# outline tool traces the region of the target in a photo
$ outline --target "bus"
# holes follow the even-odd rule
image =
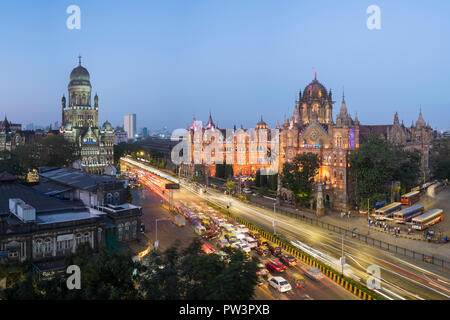
[[[375,209],[375,213],[373,216],[378,220],[382,220],[387,217],[391,217],[394,212],[399,211],[401,210],[401,206],[402,206],[401,202],[394,202],[392,203],[387,205],[383,207],[376,210]]]
[[[425,213],[412,219],[413,226],[412,227],[413,229],[422,230],[426,229],[429,226],[439,222],[443,220],[443,210],[441,209],[435,209],[428,211]]]
[[[414,205],[414,206],[406,208],[394,213],[393,216],[395,221],[401,223],[408,222],[413,218],[423,214],[424,212],[424,206],[422,205]]]
[[[407,205],[409,206],[420,200],[420,191],[413,191],[411,192],[410,192],[401,196],[401,202],[403,205]]]

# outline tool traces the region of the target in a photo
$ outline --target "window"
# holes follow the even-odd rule
[[[88,232],[84,234],[84,242],[88,242],[86,243],[90,242],[90,236]]]
[[[71,247],[71,240],[65,240],[65,249],[70,249]]]
[[[113,197],[111,193],[108,193],[106,197],[107,198],[106,200],[107,204],[112,204],[112,199]]]
[[[37,240],[35,243],[35,253],[38,254],[42,253],[42,242],[41,240]]]
[[[57,241],[57,251],[61,251],[63,248],[63,241]]]
[[[123,235],[123,225],[121,224],[119,224],[118,229],[118,236],[119,240],[121,240]]]
[[[117,205],[120,203],[120,196],[119,192],[115,192],[114,195],[114,204]]]
[[[77,234],[76,237],[76,244],[77,248],[81,243],[81,239],[82,241],[81,236],[81,234]]]
[[[50,239],[46,239],[45,242],[45,253],[50,253],[52,248],[51,247],[51,241]]]

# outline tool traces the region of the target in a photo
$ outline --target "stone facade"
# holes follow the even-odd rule
[[[98,124],[98,111],[99,107],[97,93],[94,97],[94,106],[91,106],[91,85],[89,72],[81,64],[81,58],[78,66],[72,70],[68,87],[68,102],[65,96],[62,97],[61,105],[62,111],[62,126],[60,130],[64,135],[64,137],[79,144],[81,148],[81,162],[83,170],[91,172],[100,173],[108,165],[114,163],[114,131],[110,123],[107,120],[100,128]]]

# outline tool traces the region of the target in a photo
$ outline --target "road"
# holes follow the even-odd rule
[[[450,280],[445,276],[438,274],[379,249],[368,246],[350,238],[345,238],[344,245],[344,253],[347,263],[343,274],[365,283],[369,276],[366,270],[371,265],[380,266],[380,274],[381,288],[376,291],[387,299],[404,300],[408,299],[450,299]],[[209,189],[207,193],[200,193],[188,184],[182,181],[183,188],[175,192],[174,199],[194,202],[203,199],[224,207],[231,203],[231,212],[236,215],[269,231],[273,230],[273,220],[277,221],[276,232],[289,241],[293,241],[304,250],[308,250],[320,260],[340,270],[338,260],[341,255],[342,239],[341,235],[302,222],[282,215],[277,214],[272,211],[253,206]]]
[[[353,300],[358,298],[326,277],[319,279],[309,278],[304,271],[308,266],[298,261],[298,265],[288,267],[288,269],[280,275],[286,279],[292,286],[292,290],[285,293],[280,293],[269,285],[266,278],[262,278],[262,283],[255,288],[255,300],[266,300],[270,299],[279,300]],[[150,240],[154,242],[154,220],[157,219],[170,219],[170,213],[161,208],[160,199],[165,196],[158,187],[163,185],[166,181],[156,176],[147,173],[140,175],[140,182],[145,186],[141,189],[133,191],[133,196],[136,203],[142,206],[144,211],[143,220],[146,225],[146,233]],[[161,220],[158,226],[158,238],[160,242],[160,248],[164,249],[174,243],[175,239],[181,240],[186,245],[190,240],[196,236],[193,229],[192,224],[179,229],[170,222],[163,223]],[[209,213],[214,212],[214,215],[227,219],[207,205],[205,201],[185,189],[175,192],[174,198],[177,203],[192,212],[200,212]],[[251,256],[258,256],[260,263],[264,264],[270,260],[279,260],[273,256],[263,257],[257,255],[252,249]],[[302,275],[305,280],[305,284],[299,287],[295,285],[295,280],[298,275]],[[218,250],[217,243],[215,240],[211,240],[211,244]],[[234,222],[228,218],[230,222]]]

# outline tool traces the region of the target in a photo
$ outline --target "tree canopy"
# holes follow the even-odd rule
[[[356,193],[362,203],[368,198],[379,201],[386,198],[389,193],[392,181],[400,181],[403,193],[417,184],[420,176],[420,154],[417,152],[406,151],[390,142],[375,135],[370,135],[366,137],[366,142],[357,150],[350,155],[350,164],[352,172],[352,176],[356,185]]]
[[[314,181],[314,177],[318,174],[318,170],[320,166],[320,160],[316,153],[300,153],[290,162],[285,162],[283,166],[281,180],[284,187],[292,191],[294,203],[297,205],[306,205],[310,200],[314,191],[313,187]]]
[[[204,255],[201,249],[202,242],[196,238],[185,250],[178,249],[178,243],[164,251],[152,250],[140,263],[133,262],[130,254],[122,254],[112,253],[103,248],[95,256],[89,244],[83,244],[78,247],[74,256],[66,259],[66,266],[73,265],[79,266],[81,271],[81,289],[68,290],[66,283],[67,279],[70,275],[64,274],[56,275],[49,279],[37,279],[31,268],[24,275],[22,280],[15,283],[13,287],[4,290],[3,299],[18,300],[22,299],[35,300],[70,300],[74,299],[91,300],[120,300],[124,299],[175,300],[191,299],[206,300],[216,299],[225,300],[232,299],[247,300],[252,298],[257,280],[258,260],[251,260],[241,251],[232,249],[226,250],[228,255],[226,259],[216,254]]]

